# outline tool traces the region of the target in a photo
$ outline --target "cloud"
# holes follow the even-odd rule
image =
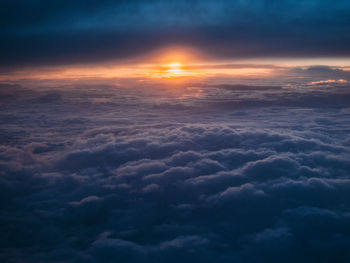
[[[264,191],[256,189],[255,188],[253,184],[247,183],[248,184],[244,184],[237,187],[230,187],[225,190],[217,195],[213,197],[210,197],[210,199],[215,200],[218,202],[225,201],[229,201],[233,199],[237,200],[241,199],[252,198],[263,198],[265,194]]]
[[[203,90],[203,97],[195,98],[173,96],[172,92],[151,85],[133,89],[128,86],[63,86],[50,89],[0,85],[0,91],[8,99],[1,104],[0,125],[0,198],[1,260],[19,262],[179,262],[253,262],[258,257],[261,262],[280,262],[286,258],[287,262],[311,262],[313,258],[345,263],[349,258],[348,246],[350,239],[349,224],[350,172],[349,108],[347,87],[331,83],[327,87],[306,85],[301,88],[282,85],[277,88],[257,88],[257,83],[251,86],[217,86],[213,83],[199,84]],[[188,106],[181,109],[154,107],[160,100],[166,105],[178,102]],[[109,103],[95,101],[94,98],[109,97]],[[177,92],[187,92],[179,88]]]
[[[308,84],[312,85],[327,84],[341,83],[339,84],[342,84],[347,83],[348,81],[343,79],[335,80],[330,79],[328,80],[313,81]]]
[[[82,205],[86,203],[92,202],[100,199],[99,197],[95,196],[90,196],[86,197],[80,200],[81,201],[76,201],[70,202],[71,205],[76,206]]]
[[[349,79],[350,81],[350,72],[339,68],[329,66],[321,65],[317,65],[313,66],[304,68],[295,68],[290,71],[290,72],[295,74],[299,76],[302,76],[311,78],[315,79],[316,77],[317,81],[313,80],[310,82],[315,84],[322,83],[326,83],[329,81],[335,80],[334,81],[333,83],[346,83]],[[316,82],[318,81],[324,81],[322,82]],[[335,79],[338,78],[338,80]]]
[[[224,0],[214,1],[162,1],[158,0],[144,1],[127,1],[95,0],[70,2],[53,0],[49,4],[44,1],[2,1],[1,5],[2,45],[0,50],[1,58],[1,69],[8,70],[14,67],[41,65],[61,65],[102,62],[112,59],[124,59],[141,55],[161,47],[172,45],[182,45],[195,47],[217,57],[225,58],[274,57],[326,57],[343,57],[349,55],[349,23],[347,19],[350,7],[348,1],[317,1],[297,2],[289,0],[277,1],[256,0],[252,1],[228,1]]]

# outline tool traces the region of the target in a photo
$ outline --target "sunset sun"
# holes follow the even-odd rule
[[[169,70],[168,71],[170,75],[177,76],[181,75],[181,73],[183,73],[182,67],[184,66],[181,63],[177,62],[173,62],[168,65],[169,66]]]
[[[159,63],[153,64],[147,75],[152,78],[176,79],[187,77],[197,76],[199,74],[191,64],[187,63],[181,62],[178,60],[168,60],[171,62]]]

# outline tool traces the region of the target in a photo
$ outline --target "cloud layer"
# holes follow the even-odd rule
[[[344,57],[350,54],[349,22],[348,18],[350,10],[349,2],[345,0],[332,1],[328,0],[320,1],[316,0],[296,1],[289,0],[277,1],[258,0],[232,1],[223,0],[213,1],[206,0],[174,1],[170,0],[132,1],[91,0],[87,1],[48,1],[33,0],[27,1],[3,0],[0,7],[2,42],[0,48],[1,62],[0,67],[5,68],[23,66],[96,62],[134,57],[167,45],[181,45],[190,46],[203,50],[213,56],[226,58],[271,57],[330,57]]]
[[[100,85],[47,88],[1,85],[0,181],[1,215],[0,257],[3,262],[165,262],[233,262],[345,262],[350,260],[348,245],[350,241],[350,141],[348,137],[350,124],[349,91],[346,83],[298,87],[223,85],[200,84],[180,87],[175,91],[155,85],[131,88],[131,82],[128,86],[104,86]],[[202,90],[201,96],[191,96],[198,89]]]

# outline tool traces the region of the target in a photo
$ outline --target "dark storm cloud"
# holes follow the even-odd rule
[[[243,1],[193,1],[113,1],[109,0],[99,1],[92,0],[86,1],[12,1],[6,0],[1,2],[1,67],[37,64],[56,64],[103,61],[107,59],[118,59],[136,56],[166,45],[192,45],[216,56],[233,57],[288,56],[341,56],[350,55],[349,20],[350,6],[348,1],[319,1],[315,0],[297,1],[288,0],[282,1],[249,0]]]

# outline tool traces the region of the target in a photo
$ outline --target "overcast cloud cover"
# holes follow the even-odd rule
[[[198,83],[189,83],[169,87],[159,83],[139,83],[125,81],[115,85],[83,85],[47,87],[1,84],[0,143],[0,174],[1,215],[0,258],[2,262],[262,262],[348,262],[350,258],[349,248],[350,236],[350,139],[350,95],[348,83],[285,83],[281,85],[249,85]]]
[[[102,62],[112,59],[123,59],[137,56],[167,45],[188,45],[204,51],[215,57],[222,58],[289,57],[342,57],[350,55],[350,19],[350,2],[346,0],[239,0],[235,1],[227,0],[136,0],[132,1],[120,0],[53,0],[49,1],[35,0],[1,0],[0,5],[0,31],[1,35],[0,52],[0,67],[5,68],[23,66],[94,62]]]

